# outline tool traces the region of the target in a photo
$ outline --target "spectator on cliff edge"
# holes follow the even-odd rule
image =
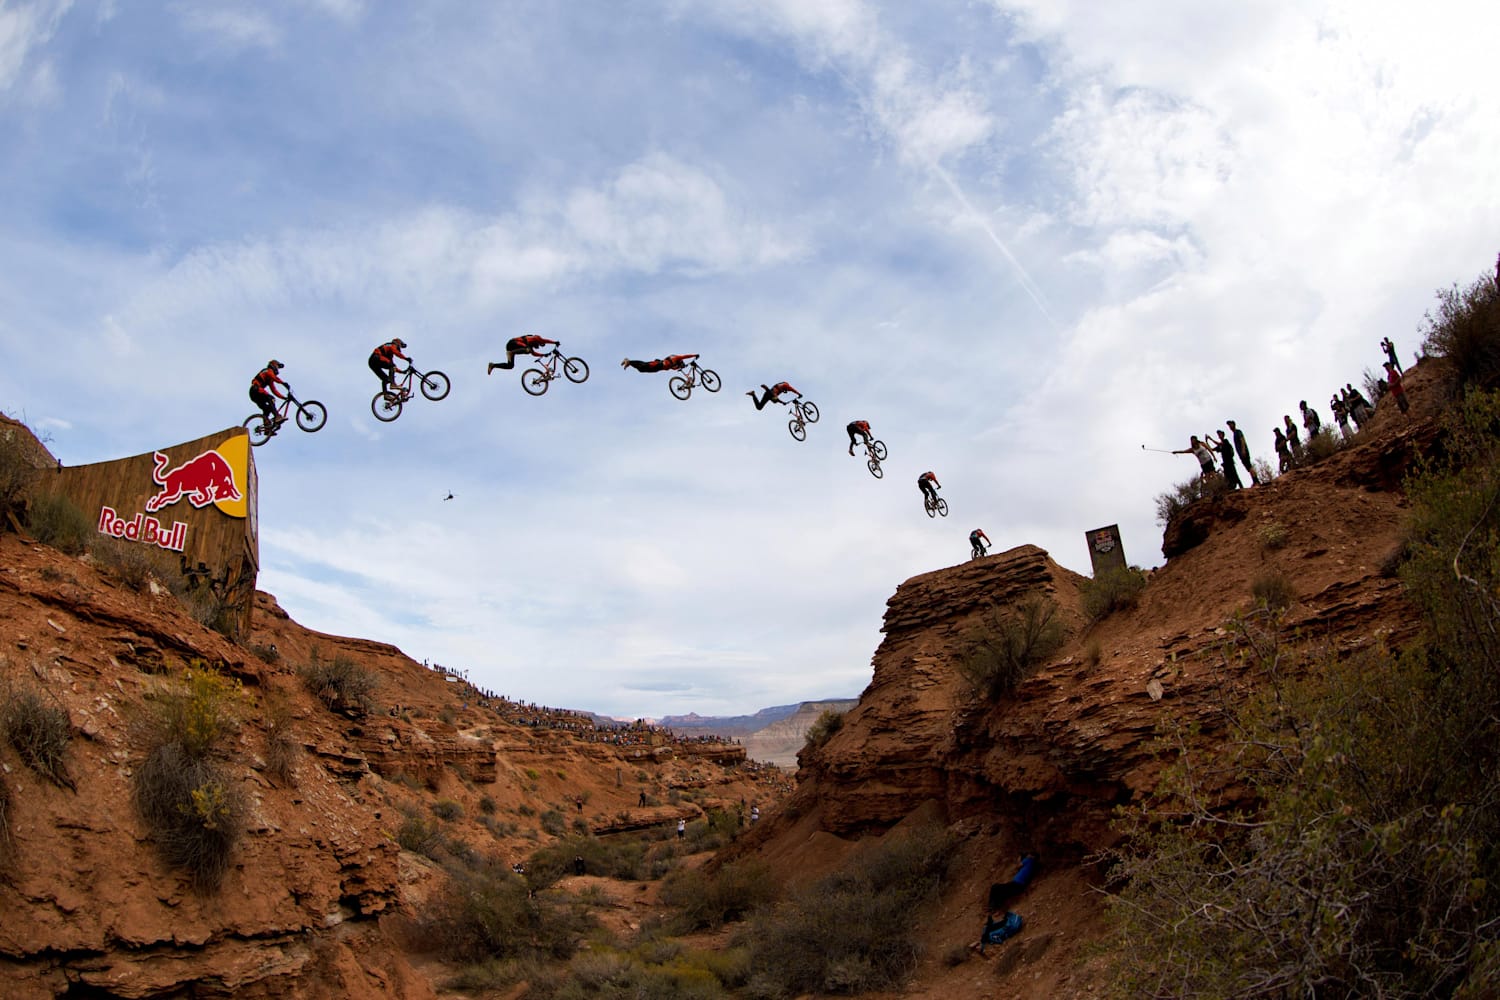
[[[679,818],[677,825],[677,836],[680,840],[685,838],[686,825],[685,819]]]
[[[1246,438],[1242,430],[1238,429],[1234,420],[1227,420],[1226,425],[1230,430],[1235,450],[1241,463],[1247,471],[1251,479],[1253,485],[1260,485],[1260,481],[1251,458]]]

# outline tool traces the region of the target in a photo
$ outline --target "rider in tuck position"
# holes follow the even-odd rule
[[[369,367],[380,378],[382,391],[389,394],[395,373],[394,363],[397,358],[410,363],[410,359],[401,352],[407,344],[400,338],[395,338],[374,349],[369,360]]]
[[[872,440],[869,422],[862,420],[857,420],[850,423],[845,427],[850,441],[848,453],[851,457],[854,453],[854,446],[856,442],[856,436],[862,437],[864,445],[869,446]]]
[[[505,363],[496,363],[492,362],[488,364],[487,375],[497,368],[504,369],[513,369],[516,355],[524,353],[539,357],[544,355],[538,348],[548,345],[558,345],[559,341],[546,338],[539,335],[524,335],[507,341],[505,348],[507,355]]]
[[[970,532],[969,538],[971,545],[971,551],[976,557],[985,555],[986,545],[992,544],[985,533],[980,529],[976,529]]]
[[[768,387],[762,384],[764,394],[758,398],[752,389],[745,394],[750,396],[758,412],[769,402],[774,402],[786,405],[781,398],[784,395],[791,394],[800,399],[802,394],[787,381],[777,382],[774,386]]]
[[[696,359],[701,355],[695,353],[690,354],[674,354],[664,358],[647,361],[641,360],[623,359],[621,364],[622,368],[631,368],[642,373],[653,373],[668,370],[682,370],[689,361]]]
[[[927,471],[918,477],[917,484],[924,496],[924,504],[929,503],[935,504],[938,498],[936,490],[941,487],[933,472]]]
[[[275,398],[285,398],[285,394],[274,389],[276,385],[287,385],[277,374],[285,365],[274,359],[267,362],[267,366],[253,378],[249,388],[249,397],[261,410],[267,424],[279,424],[285,422],[286,418],[276,413]]]

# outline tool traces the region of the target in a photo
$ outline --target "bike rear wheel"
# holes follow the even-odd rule
[[[712,392],[716,392],[720,390],[722,384],[719,375],[714,371],[703,367],[700,371],[700,378],[702,386],[708,391]]]
[[[788,428],[793,438],[799,441],[805,440],[806,432],[804,423],[794,418],[789,421]]]
[[[872,475],[877,478],[883,478],[883,470],[878,460],[871,458],[867,462],[867,466]]]
[[[534,368],[524,371],[520,379],[524,390],[530,394],[539,396],[546,392],[549,380],[547,375],[542,369]]]
[[[371,407],[373,415],[382,422],[391,422],[395,420],[401,415],[403,405],[399,395],[377,392],[372,400]]]
[[[692,386],[688,380],[680,375],[674,375],[669,381],[669,390],[674,397],[680,400],[687,400],[691,394]]]
[[[581,358],[563,358],[564,373],[568,380],[575,383],[581,383],[587,380],[589,373],[588,365]]]
[[[297,425],[306,432],[315,432],[319,430],[326,424],[327,416],[326,408],[319,401],[311,400],[304,403],[300,403],[296,418]]]
[[[270,439],[274,434],[273,426],[264,418],[263,414],[257,413],[247,418],[243,423],[248,432],[251,445],[258,447]]]
[[[887,457],[887,449],[885,443],[880,440],[874,440],[871,445],[875,458],[879,461],[884,461]]]
[[[421,383],[421,392],[428,400],[437,401],[444,399],[450,392],[451,384],[447,375],[439,371],[431,371],[422,376]]]

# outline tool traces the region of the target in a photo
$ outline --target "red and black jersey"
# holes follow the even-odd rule
[[[933,472],[931,471],[926,471],[919,478],[919,482],[924,481],[930,481],[936,486],[940,486]]]
[[[377,347],[372,353],[372,358],[378,359],[383,363],[392,364],[394,358],[408,359],[393,342],[388,342]]]
[[[852,422],[848,425],[850,429],[868,434],[870,430],[869,422],[862,420]]]
[[[793,387],[790,383],[783,381],[775,384],[770,390],[772,397],[777,398],[784,394],[789,393],[800,395],[800,392]]]
[[[513,339],[513,343],[518,347],[528,349],[534,349],[547,344],[555,344],[559,342],[537,335],[524,335]]]
[[[286,385],[273,368],[267,367],[252,378],[251,388],[263,392],[279,395],[272,387],[277,384]]]

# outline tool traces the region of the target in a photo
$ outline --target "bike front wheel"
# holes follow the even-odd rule
[[[945,499],[939,498],[936,502],[934,506],[935,511],[941,516],[946,517],[948,514],[948,506]]]
[[[798,441],[805,441],[806,433],[804,424],[794,418],[789,421],[788,428],[792,437]]]
[[[809,401],[805,401],[801,404],[804,419],[808,423],[816,423],[820,416],[819,411],[815,404]]]
[[[568,380],[575,383],[582,383],[586,381],[589,375],[588,365],[581,358],[563,358],[563,365],[564,373]]]
[[[535,396],[539,396],[546,392],[549,380],[545,372],[541,369],[533,368],[526,371],[522,374],[521,383],[526,392]]]
[[[886,446],[884,442],[877,439],[872,442],[871,447],[875,457],[879,461],[884,461],[888,455]]]
[[[438,401],[443,399],[449,394],[451,387],[450,379],[443,372],[433,371],[422,376],[421,383],[421,393],[428,399],[432,401]]]
[[[871,457],[867,462],[867,466],[872,475],[878,479],[883,477],[883,470],[879,461]]]
[[[378,391],[372,399],[371,407],[373,415],[382,422],[391,422],[397,419],[401,414],[403,405],[399,396]]]
[[[249,433],[250,445],[258,447],[270,439],[275,434],[271,424],[264,418],[263,414],[258,413],[250,416],[242,423]]]
[[[704,368],[700,370],[700,378],[702,386],[708,391],[712,392],[716,392],[720,390],[722,384],[719,375],[711,369]]]
[[[678,375],[674,375],[669,381],[669,390],[674,397],[680,400],[687,400],[691,393],[692,387],[688,380],[682,376]]]
[[[304,431],[309,433],[318,431],[326,424],[327,416],[326,408],[319,401],[311,400],[300,404],[296,418],[297,425]]]

